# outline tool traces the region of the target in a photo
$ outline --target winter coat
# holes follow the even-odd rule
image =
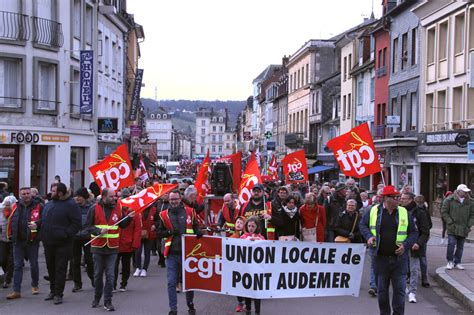
[[[144,239],[155,240],[156,238],[156,226],[154,221],[156,216],[158,215],[157,210],[155,206],[153,206],[148,208],[143,212],[141,213],[142,223],[142,231],[147,231],[142,233]],[[152,231],[152,226],[155,225],[155,230]]]
[[[416,250],[410,250],[411,256],[416,257],[424,256],[426,254],[426,250],[424,248],[427,244],[429,238],[430,230],[430,226],[428,216],[423,208],[418,207],[414,201],[411,204],[405,207],[413,218],[413,220],[418,230],[418,239],[414,242],[420,246],[420,249]]]
[[[467,195],[463,203],[460,202],[459,195],[455,192],[445,199],[442,205],[441,211],[442,217],[446,223],[447,227],[447,233],[450,234],[462,237],[467,237],[470,231],[470,229],[474,224],[474,201]]]
[[[65,244],[69,242],[72,242],[75,236],[82,227],[80,210],[76,202],[68,194],[63,196],[58,200],[52,200],[46,204],[42,221],[42,225],[40,233],[40,237],[43,242],[48,245],[58,245]]]
[[[87,215],[89,210],[94,203],[85,201],[87,202],[82,206],[78,204],[78,207],[80,211],[81,219],[81,229],[76,235],[76,240],[86,240],[90,239],[90,235],[86,229],[85,231],[85,227],[87,219]]]
[[[294,236],[299,239],[300,237],[300,218],[299,211],[298,209],[292,218],[287,214],[283,208],[275,210],[272,205],[271,221],[275,228],[276,238],[283,236]]]
[[[359,225],[361,218],[361,214],[355,211],[351,214],[347,211],[343,211],[339,216],[337,220],[335,231],[337,236],[341,236],[350,238],[352,243],[365,243],[359,230]]]
[[[20,228],[24,229],[27,241],[30,239],[31,232],[28,226],[28,222],[30,221],[31,215],[31,210],[37,206],[38,202],[32,199],[32,201],[27,207],[21,199],[16,203],[17,209],[13,213],[10,219],[11,223],[11,238],[12,242],[16,242],[18,239],[19,230]],[[41,228],[43,216],[43,206],[40,206],[40,212],[38,221],[36,222],[38,231],[41,231]],[[21,215],[21,211],[26,211],[25,215]],[[23,222],[19,222],[21,217]],[[35,241],[39,241],[37,237]]]
[[[135,215],[128,226],[120,230],[119,243],[119,253],[126,253],[133,252],[140,247],[141,243],[141,236],[142,224],[139,215]]]
[[[307,228],[315,228],[316,218],[318,215],[318,220],[316,230],[317,238],[317,242],[324,242],[324,238],[326,223],[326,210],[323,206],[318,204],[311,208],[307,204],[303,204],[300,209],[300,215],[302,227]]]
[[[345,210],[346,208],[346,202],[345,198],[342,197],[342,198],[337,195],[337,193],[332,194],[330,197],[329,201],[326,205],[326,209],[327,229],[330,230],[334,230],[336,225],[339,214]]]

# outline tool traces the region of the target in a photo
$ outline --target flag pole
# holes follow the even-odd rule
[[[386,184],[384,176],[382,169],[380,172],[383,185],[386,186]]]
[[[111,226],[115,226],[119,224],[130,216],[131,213],[135,213],[135,211],[130,212],[127,216],[126,216]],[[88,245],[98,238],[103,235],[102,233],[98,235],[93,238],[88,242],[84,245],[84,247]]]

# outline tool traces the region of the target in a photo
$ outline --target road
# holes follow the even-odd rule
[[[41,277],[40,284],[40,296],[31,296],[29,284],[30,280],[28,266],[25,271],[23,281],[23,297],[17,300],[9,301],[4,298],[0,299],[0,314],[18,315],[31,314],[39,315],[44,314],[103,314],[104,308],[91,309],[90,304],[93,298],[93,289],[86,285],[82,292],[71,293],[73,282],[67,282],[63,304],[57,306],[43,300],[48,292],[48,282],[42,279],[45,272],[45,265],[44,256],[40,256]],[[284,315],[289,314],[361,314],[365,315],[378,313],[377,299],[369,297],[367,293],[368,288],[369,268],[367,259],[364,268],[363,281],[359,297],[339,297],[263,300],[262,305],[262,314]],[[152,257],[151,267],[146,278],[132,278],[129,283],[128,291],[123,293],[119,292],[114,294],[113,303],[117,309],[116,314],[167,314],[169,309],[166,286],[166,271],[157,266],[157,257]],[[431,288],[419,288],[417,298],[419,303],[413,304],[406,303],[406,314],[470,314],[468,310],[431,278]],[[235,314],[234,309],[237,301],[234,297],[200,292],[196,292],[195,299],[197,314],[216,315]],[[437,267],[445,265],[446,242],[435,236],[430,239],[428,254],[429,274],[433,276]],[[474,244],[466,244],[464,252],[464,262],[474,262]],[[179,306],[180,314],[187,314],[184,294],[180,293],[179,298]],[[0,289],[0,293],[7,294],[12,289]]]

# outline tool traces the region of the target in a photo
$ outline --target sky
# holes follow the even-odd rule
[[[327,39],[363,22],[363,18],[370,16],[373,2],[375,18],[381,17],[381,0],[206,0],[128,0],[127,11],[135,16],[135,21],[144,26],[145,40],[140,44],[141,54],[138,67],[144,69],[144,86],[141,91],[142,97],[155,99],[155,87],[157,99],[222,100],[246,100],[252,93],[252,82],[269,64],[281,64],[282,56],[294,54],[309,39]]]

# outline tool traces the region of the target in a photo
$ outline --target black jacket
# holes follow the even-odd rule
[[[418,237],[415,243],[419,245],[420,249],[415,251],[410,249],[411,257],[418,257],[423,256],[427,253],[424,248],[427,244],[429,238],[430,232],[430,223],[428,219],[428,216],[424,209],[417,206],[415,202],[413,202],[408,206],[406,208],[413,218],[413,220],[418,230]]]
[[[283,208],[276,211],[272,206],[272,215],[271,222],[275,228],[275,233],[277,238],[281,236],[290,236],[295,235],[299,240],[300,236],[300,220],[299,209],[292,218],[287,214]]]
[[[89,210],[92,206],[93,204],[95,207],[95,203],[85,201],[87,202],[83,205],[78,205],[79,211],[80,209],[81,221],[81,229],[76,235],[76,239],[79,240],[86,240],[90,239],[90,233],[85,229]]]
[[[80,211],[76,203],[68,194],[57,200],[52,200],[45,205],[44,213],[40,235],[44,244],[49,245],[60,245],[72,242],[75,236],[82,226],[81,221]]]
[[[336,193],[330,195],[329,203],[328,201],[325,206],[326,207],[327,229],[330,230],[334,230],[336,226],[337,220],[340,214],[341,213],[345,210],[346,206],[346,202],[345,198],[342,198],[336,195],[338,194]]]
[[[181,235],[186,234],[186,211],[184,206],[181,203],[178,207],[174,208],[169,208],[168,213],[171,223],[173,227],[173,230],[177,231],[178,235],[173,236],[172,242],[170,247],[169,254],[181,255],[182,250],[181,241]],[[160,219],[157,231],[157,237],[162,238],[166,238],[172,235],[173,231],[167,229],[162,220]],[[193,223],[193,230],[196,235],[202,235],[202,231],[200,230],[196,220]]]
[[[273,200],[272,200],[271,204],[272,208],[272,212],[275,211],[283,211],[283,207],[286,203],[286,200],[281,200],[278,196]]]
[[[361,220],[361,215],[357,210],[350,214],[346,211],[342,212],[338,217],[336,223],[335,231],[337,236],[342,236],[350,238],[352,243],[364,243],[364,240],[359,230],[359,224]],[[351,234],[352,228],[353,229],[352,236]],[[355,220],[356,222],[354,227]]]
[[[31,216],[31,210],[35,208],[38,204],[38,201],[36,201],[33,198],[31,202],[27,207],[21,199],[16,203],[17,207],[11,218],[11,238],[12,242],[23,241],[29,240],[31,232],[28,226]],[[38,221],[36,222],[38,231],[41,230],[43,210],[43,206],[40,204],[40,213]]]

